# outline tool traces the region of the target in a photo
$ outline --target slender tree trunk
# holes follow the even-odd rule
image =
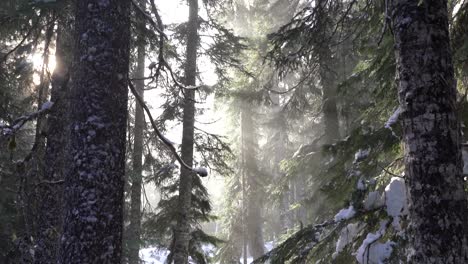
[[[135,118],[134,139],[132,163],[133,167],[132,173],[131,200],[129,236],[129,264],[139,264],[139,257],[141,225],[141,199],[142,177],[142,165],[143,143],[144,115],[143,109],[140,104],[136,103],[135,110]],[[135,82],[135,88],[142,98],[144,97],[144,82],[145,58],[145,39],[142,32],[139,32],[137,39],[137,67],[135,77],[137,79]],[[144,27],[144,22],[142,17],[139,26]]]
[[[319,71],[320,81],[322,89],[322,105],[325,141],[326,144],[331,144],[340,137],[339,130],[339,123],[337,105],[337,89],[335,80],[337,77],[334,71],[334,60],[330,46],[332,39],[332,23],[329,12],[330,12],[327,8],[327,1],[319,0],[316,7],[317,17],[317,27],[319,30],[317,38],[323,42],[317,42]]]
[[[250,254],[255,259],[263,255],[264,253],[263,226],[262,210],[261,210],[263,201],[262,188],[259,178],[259,171],[256,161],[257,159],[256,154],[257,140],[255,134],[254,122],[252,117],[253,113],[249,104],[245,102],[241,110],[241,116],[243,139],[243,155],[245,167],[247,190],[247,234]]]
[[[270,98],[274,107],[272,109],[272,113],[274,117],[273,121],[275,125],[271,130],[269,146],[275,151],[272,158],[270,153],[268,156],[272,160],[270,166],[271,166],[272,174],[275,180],[279,180],[280,178],[285,176],[280,169],[280,162],[287,156],[286,147],[288,142],[287,133],[287,122],[285,117],[282,112],[281,99],[279,94],[271,93]],[[283,196],[279,204],[279,219],[281,227],[280,233],[286,233],[288,229],[292,226],[291,215],[289,210],[290,204],[289,196],[291,195],[291,188],[289,187],[290,183],[288,181],[288,186],[286,191],[281,195]],[[284,91],[284,87],[276,85],[276,89],[281,92]]]
[[[67,129],[68,125],[67,118],[69,86],[69,70],[71,65],[72,43],[70,20],[67,16],[69,14],[65,14],[58,20],[57,29],[55,58],[56,62],[56,67],[53,73],[52,78],[51,101],[55,103],[48,116],[47,143],[45,152],[43,177],[38,185],[40,202],[39,207],[37,246],[35,252],[35,263],[50,263],[57,258],[59,235],[61,232],[62,192],[65,166],[65,151],[67,143]]]
[[[77,2],[75,19],[76,43],[73,66],[70,114],[70,146],[68,150],[69,159],[65,182],[64,198],[65,202],[65,215],[60,250],[59,263],[69,264],[74,263],[120,263],[122,249],[123,201],[123,193],[125,166],[125,145],[127,110],[127,79],[129,59],[129,21],[130,0],[82,0]]]
[[[405,172],[409,192],[410,226],[409,240],[411,247],[408,258],[408,263],[429,264],[457,264],[468,263],[467,245],[466,212],[467,205],[462,174],[462,164],[460,146],[460,126],[456,114],[456,86],[449,43],[447,1],[442,0],[418,1],[396,0],[393,4],[392,16],[399,83],[399,96],[405,148]]]
[[[175,233],[174,264],[183,264],[188,263],[189,245],[191,229],[191,214],[190,216],[191,202],[192,184],[194,173],[182,167],[181,171],[179,189],[179,211]],[[198,0],[189,0],[189,14],[185,72],[185,85],[192,86],[196,84],[197,58],[198,36]],[[195,96],[194,89],[184,91],[185,95],[183,114],[183,130],[181,156],[185,163],[191,167],[193,164],[194,125],[195,119],[195,106],[194,102]]]
[[[37,101],[39,110],[42,106],[46,101],[49,93],[49,87],[50,83],[47,74],[48,69],[49,65],[49,51],[54,31],[54,24],[52,18],[47,20],[50,24],[47,28],[45,34],[44,48],[43,57],[43,63],[41,71],[40,80],[38,87],[38,99]],[[46,123],[46,116],[41,116],[37,118],[35,138],[36,150],[36,155],[43,158],[45,147],[45,139],[43,135],[45,131]]]

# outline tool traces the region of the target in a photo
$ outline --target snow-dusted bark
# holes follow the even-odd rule
[[[55,56],[56,62],[56,67],[53,73],[51,82],[52,86],[51,93],[51,100],[54,104],[48,116],[47,142],[45,152],[43,176],[38,187],[39,199],[40,201],[38,213],[38,232],[36,240],[35,257],[35,263],[49,263],[57,257],[59,234],[61,233],[62,197],[63,189],[62,180],[64,179],[65,161],[64,157],[67,141],[67,129],[68,125],[67,118],[68,111],[69,75],[69,70],[71,65],[72,39],[68,13],[64,13],[59,19],[57,25],[56,48]]]
[[[468,263],[466,233],[466,211],[467,206],[462,173],[462,164],[460,146],[460,128],[456,113],[456,89],[449,42],[447,4],[446,0],[417,1],[397,0],[393,2],[392,18],[399,82],[400,118],[402,122],[405,147],[405,172],[409,194],[410,244],[408,263],[428,264],[433,263],[455,264]]]
[[[130,219],[129,232],[129,264],[139,264],[139,256],[141,229],[141,199],[142,177],[142,165],[143,143],[144,115],[143,108],[138,102],[135,105],[135,119],[134,136],[133,149],[132,164],[131,183],[132,181],[131,192]],[[144,97],[144,82],[145,58],[145,39],[142,32],[138,32],[137,42],[137,66],[135,74],[135,87],[137,91],[142,98]],[[145,25],[144,18],[140,18],[139,25],[142,29]],[[144,0],[139,2],[143,2],[144,7]]]
[[[126,76],[128,71],[129,51],[129,20],[130,0],[76,0],[75,25],[75,49],[71,79],[72,83],[70,106],[70,144],[67,151],[69,159],[65,180],[64,199],[65,203],[63,232],[60,242],[59,263],[121,263],[122,241],[123,180],[125,169],[125,143],[127,112],[127,85]]]
[[[188,263],[188,253],[191,228],[190,224],[192,216],[190,214],[191,202],[192,184],[194,173],[182,166],[181,171],[179,187],[179,209],[177,221],[177,225],[175,230],[174,259],[174,264],[183,264]],[[196,82],[198,35],[198,0],[189,0],[189,18],[187,30],[187,43],[186,54],[185,77],[185,86],[195,86]],[[193,163],[194,127],[195,119],[195,106],[194,102],[195,94],[195,90],[189,89],[185,91],[185,96],[183,114],[183,131],[182,140],[181,157],[186,164],[191,167]]]

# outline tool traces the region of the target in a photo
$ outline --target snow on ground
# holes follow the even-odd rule
[[[141,249],[139,253],[140,257],[143,261],[143,263],[148,264],[165,264],[165,262],[169,253],[169,251],[165,249],[161,249],[157,247],[148,247],[150,248],[145,248]]]
[[[140,250],[140,257],[144,264],[165,264],[165,262],[169,253],[167,249],[155,247],[147,247],[149,248],[144,248]],[[210,245],[202,245],[202,249],[208,256],[213,257],[217,249]],[[265,242],[265,252],[270,251],[275,245],[273,241]],[[252,256],[248,256],[247,263],[250,264],[253,260]],[[190,260],[192,259],[188,259],[190,264],[195,264]],[[239,260],[242,262],[242,258]]]

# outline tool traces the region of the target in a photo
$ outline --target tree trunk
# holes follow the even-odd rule
[[[52,78],[51,101],[55,103],[48,116],[47,143],[45,151],[44,168],[43,177],[38,185],[40,202],[39,207],[37,246],[35,252],[35,263],[49,263],[57,258],[58,244],[58,238],[61,231],[62,196],[63,190],[62,182],[64,178],[65,162],[65,151],[67,143],[67,129],[68,125],[67,118],[69,86],[69,70],[71,65],[72,41],[70,21],[67,16],[69,14],[64,14],[58,21],[57,25],[56,48],[55,58],[56,62],[56,67],[53,73]]]
[[[143,143],[144,115],[143,109],[140,104],[136,103],[135,108],[135,118],[134,139],[132,163],[133,166],[131,176],[132,181],[131,192],[130,227],[129,225],[129,264],[139,264],[139,255],[141,227],[141,199],[142,177],[142,165]],[[141,98],[144,98],[144,79],[145,61],[145,39],[142,32],[138,32],[137,43],[137,67],[135,75],[135,87]],[[144,27],[145,24],[143,20],[145,18],[140,18],[139,26]]]
[[[179,210],[177,222],[177,226],[175,230],[174,264],[183,264],[188,263],[188,255],[191,227],[190,223],[191,219],[190,211],[191,207],[192,178],[195,174],[182,166],[181,171],[179,187]],[[198,0],[189,0],[189,19],[188,23],[185,74],[185,85],[192,86],[196,84],[197,59],[198,35]],[[195,103],[194,105],[195,94],[193,89],[184,90],[185,96],[183,114],[183,133],[182,140],[181,157],[187,165],[192,166],[193,162],[194,129],[195,115]]]
[[[257,143],[257,139],[255,134],[254,121],[252,116],[253,112],[251,109],[250,102],[245,102],[241,110],[241,123],[243,139],[243,161],[246,178],[247,190],[247,234],[250,254],[255,259],[263,255],[264,254],[263,225],[262,211],[261,210],[263,203],[263,197],[261,182],[259,178],[259,172],[256,160]]]
[[[60,250],[59,263],[121,263],[123,212],[123,193],[125,166],[125,145],[127,110],[127,80],[129,57],[129,21],[130,0],[99,1],[83,0],[77,2],[75,19],[76,43],[73,68],[70,113],[70,145],[68,149],[69,160],[65,181],[64,199],[65,203],[65,216]]]
[[[398,0],[393,2],[392,22],[395,36],[395,45],[399,83],[399,96],[405,148],[405,172],[409,194],[409,209],[410,213],[409,240],[411,247],[408,258],[408,263],[441,264],[468,263],[466,233],[466,210],[467,206],[462,173],[462,164],[460,146],[460,126],[456,114],[456,83],[454,75],[449,41],[447,3],[445,0],[415,1]]]
[[[331,59],[331,51],[327,48],[325,48],[325,51],[319,55],[322,59],[319,68],[322,87],[322,105],[324,128],[325,143],[330,144],[336,140],[340,138],[339,127],[338,113],[337,106],[337,97],[336,84],[333,80],[334,77],[332,71],[327,64]]]

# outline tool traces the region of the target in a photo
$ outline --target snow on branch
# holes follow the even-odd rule
[[[168,148],[173,154],[177,160],[181,165],[182,166],[191,171],[196,173],[200,176],[205,178],[208,174],[206,168],[193,168],[185,163],[177,152],[172,142],[165,137],[159,130],[157,127],[156,123],[153,118],[149,109],[137,91],[130,79],[128,79],[128,84],[130,89],[132,93],[135,97],[138,102],[142,107],[145,111],[150,120],[150,122],[156,134],[160,139]]]
[[[8,125],[4,123],[0,123],[0,135],[8,137],[13,135],[20,129],[29,121],[33,120],[42,115],[46,115],[50,111],[54,104],[53,102],[48,101],[43,104],[41,108],[37,111],[26,115],[24,115],[14,120],[11,124],[12,125]]]
[[[393,130],[393,128],[392,127],[398,122],[400,115],[403,111],[402,107],[400,106],[398,106],[398,107],[394,112],[389,118],[385,124],[384,127],[390,130],[391,130],[393,136],[397,137],[397,136]]]
[[[349,219],[355,216],[356,212],[354,209],[353,205],[350,205],[348,208],[342,209],[335,215],[334,220],[336,222],[340,222],[340,221]]]

